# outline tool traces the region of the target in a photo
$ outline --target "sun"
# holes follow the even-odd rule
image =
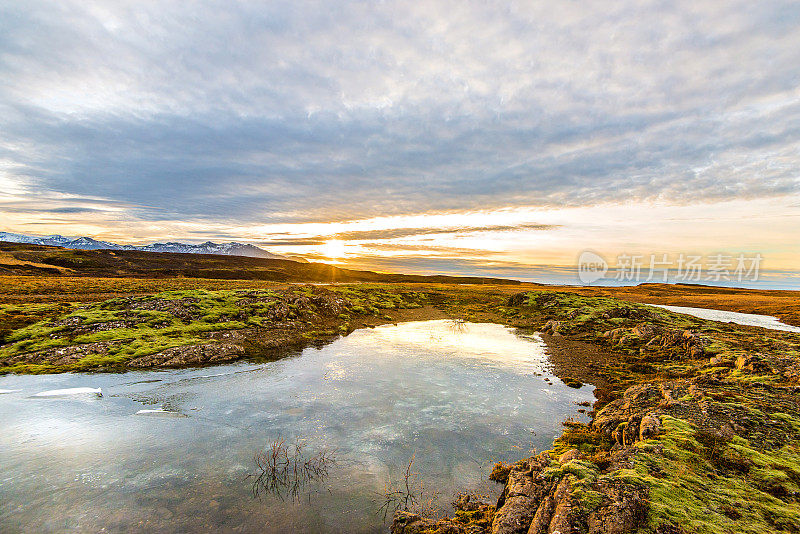
[[[345,245],[342,241],[336,240],[330,240],[323,243],[321,252],[324,256],[331,259],[338,259],[344,257],[346,254]]]

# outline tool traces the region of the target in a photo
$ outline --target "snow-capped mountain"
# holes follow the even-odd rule
[[[151,252],[162,252],[229,255],[273,259],[291,259],[295,261],[303,261],[269,252],[253,245],[233,242],[215,243],[210,241],[200,244],[189,244],[176,242],[156,243],[142,246],[122,245],[110,242],[96,240],[89,237],[81,237],[75,238],[58,235],[42,236],[33,236],[4,232],[0,232],[0,241],[56,246],[67,248],[89,250],[105,249],[116,250],[129,250]]]
[[[20,243],[29,243],[56,246],[65,246],[65,244],[74,240],[74,238],[66,237],[59,235],[52,235],[40,237],[29,236],[27,235],[4,232],[0,232],[0,241]]]

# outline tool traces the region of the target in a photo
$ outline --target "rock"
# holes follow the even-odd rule
[[[391,534],[411,534],[421,532],[424,521],[420,515],[410,512],[400,510],[395,512],[391,529]]]
[[[542,500],[550,491],[551,483],[540,478],[539,473],[553,463],[548,453],[542,453],[537,456],[513,465],[510,472],[503,493],[498,501],[497,511],[494,517],[491,529],[492,534],[522,534],[526,533]]]
[[[489,476],[489,480],[503,484],[507,482],[510,471],[511,471],[512,465],[501,462],[496,462]]]
[[[604,496],[603,504],[587,516],[586,523],[588,534],[623,534],[638,531],[639,527],[645,524],[647,520],[647,490],[641,486],[617,482],[609,483],[605,482],[600,484],[599,490]]]
[[[553,501],[555,504],[548,530],[551,533],[559,532],[567,534],[573,531],[571,517],[572,504],[571,493],[571,484],[570,477],[565,477],[560,481],[553,494]]]
[[[560,335],[564,327],[563,323],[560,321],[548,320],[543,328],[543,333],[548,333],[552,335]]]
[[[603,318],[607,319],[618,318],[626,318],[643,317],[651,314],[643,310],[635,309],[630,307],[624,306],[618,306],[609,310],[603,314]]]
[[[524,534],[528,529],[541,499],[540,493],[542,489],[533,482],[532,471],[511,470],[502,498],[503,506],[497,510],[492,526],[491,534]]]
[[[244,357],[245,351],[242,346],[229,343],[208,343],[206,344],[174,347],[157,353],[136,358],[126,363],[130,367],[138,367],[142,368],[158,366],[163,367],[174,367],[231,361]]]
[[[615,343],[623,336],[627,329],[623,328],[616,328],[603,332],[602,336],[611,340],[612,343]]]
[[[429,519],[423,518],[418,514],[406,511],[397,511],[394,516],[392,525],[390,530],[391,534],[427,534],[434,531],[438,534],[468,534],[464,526],[449,520],[444,520],[436,521]]]
[[[639,428],[642,417],[638,415],[632,415],[629,419],[626,426],[624,427],[623,440],[622,445],[626,447],[632,446],[639,438]]]
[[[583,383],[581,381],[571,377],[564,377],[560,379],[564,382],[564,384],[571,388],[578,389],[582,388],[583,387]]]
[[[615,400],[606,405],[596,416],[592,424],[593,428],[610,436],[617,429],[619,424],[623,422],[628,422],[632,415],[646,413],[655,409],[663,399],[667,397],[671,398],[670,383],[663,383],[658,385],[652,384],[643,384],[631,386],[623,393],[623,398]]]
[[[762,372],[770,370],[770,366],[758,356],[754,355],[740,355],[736,360],[735,367],[740,370],[751,372]]]
[[[467,493],[461,493],[457,495],[456,499],[452,504],[456,510],[467,511],[476,511],[489,506],[488,504],[481,501],[471,494]]]
[[[547,452],[512,465],[498,463],[495,471],[506,473],[506,483],[491,524],[491,534],[546,534],[584,532],[591,534],[621,534],[635,531],[646,522],[647,491],[644,487],[617,479],[591,478],[578,478],[578,474],[568,469],[561,470],[559,466],[575,461],[585,461],[578,450],[572,449],[562,454],[557,465]],[[391,530],[392,534],[418,534],[433,532],[445,534],[478,534],[486,532],[486,523],[472,523],[468,525],[451,520],[433,521],[409,512],[397,512]],[[484,521],[491,519],[491,507],[467,495],[460,495],[453,504],[459,510],[474,514],[479,512]],[[622,441],[628,441],[628,432],[624,429],[629,426],[639,432],[641,427],[652,429],[658,419],[653,413],[643,417],[632,415],[621,425]],[[587,506],[574,492],[578,480],[602,498]],[[616,468],[631,468],[630,458],[636,453],[633,447],[613,455]]]
[[[655,436],[659,433],[661,425],[660,420],[656,414],[647,414],[642,419],[639,428],[639,439],[644,440],[649,439]]]
[[[544,498],[537,509],[533,519],[529,528],[526,534],[546,534],[549,526],[555,504],[553,497],[549,495]]]
[[[582,459],[582,454],[576,449],[572,449],[565,452],[560,456],[558,460],[560,464],[564,464],[572,460],[578,459]]]
[[[643,322],[633,328],[632,333],[636,335],[644,340],[649,340],[660,333],[660,329],[653,325],[649,323]]]

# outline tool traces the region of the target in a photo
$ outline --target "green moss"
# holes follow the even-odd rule
[[[568,474],[574,475],[575,480],[588,483],[592,483],[597,479],[599,472],[596,465],[590,462],[576,459],[568,462],[562,465],[558,465],[550,467],[542,471],[541,475],[545,478],[553,478],[558,479],[562,478]]]
[[[571,492],[572,501],[585,509],[585,511],[590,512],[600,506],[604,500],[604,496],[602,493],[583,487],[578,487]]]
[[[608,450],[611,446],[611,439],[603,433],[592,430],[587,424],[569,421],[564,424],[564,430],[563,434],[554,440],[553,454],[558,455],[571,449],[576,449],[585,454],[591,455],[599,451]]]
[[[491,506],[484,510],[477,510],[471,511],[461,510],[457,510],[455,514],[454,520],[465,525],[487,523],[489,525],[495,509]]]
[[[771,418],[779,420],[789,424],[795,432],[800,433],[800,418],[791,416],[791,415],[784,413],[777,412],[770,414]]]
[[[608,477],[632,483],[644,484],[649,488],[650,508],[647,532],[653,532],[661,525],[677,525],[691,532],[717,534],[733,532],[752,533],[766,533],[800,530],[800,509],[794,500],[783,501],[772,493],[796,491],[796,478],[800,473],[800,457],[795,443],[778,450],[766,452],[756,451],[746,440],[737,436],[728,444],[711,448],[698,441],[698,429],[688,422],[662,415],[663,434],[658,439],[636,443],[640,451],[634,458],[633,468],[614,471]],[[748,473],[720,471],[718,467],[725,453],[749,459],[756,467]]]
[[[151,295],[124,299],[115,298],[92,304],[62,308],[62,313],[21,327],[7,333],[7,343],[0,348],[0,359],[67,346],[97,343],[111,344],[75,363],[64,366],[48,366],[21,364],[3,367],[0,372],[37,372],[45,370],[82,370],[105,367],[118,367],[128,360],[176,346],[207,342],[206,335],[213,332],[269,327],[273,321],[272,310],[281,300],[289,311],[287,320],[295,322],[289,327],[300,330],[308,329],[306,337],[310,339],[315,335],[329,336],[348,332],[350,316],[357,313],[382,314],[376,306],[391,309],[421,306],[427,297],[423,292],[403,291],[395,294],[388,288],[361,286],[338,289],[348,298],[344,310],[335,318],[336,324],[322,330],[313,328],[320,315],[312,298],[301,306],[295,300],[298,296],[313,297],[315,289],[311,287],[293,287],[283,293],[267,290],[212,290],[198,289],[167,291]],[[7,306],[5,310],[10,313],[16,309]]]

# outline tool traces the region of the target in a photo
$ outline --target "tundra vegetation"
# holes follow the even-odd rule
[[[539,333],[549,342],[554,370],[566,382],[595,384],[597,398],[589,425],[568,421],[552,449],[511,464],[497,464],[490,478],[504,487],[497,503],[469,495],[458,496],[454,517],[430,519],[415,510],[414,500],[393,487],[386,491],[404,500],[394,516],[394,533],[438,532],[463,533],[640,532],[657,533],[800,532],[800,334],[702,320],[640,303],[694,304],[746,312],[767,312],[797,325],[797,293],[747,291],[659,285],[615,289],[559,288],[530,285],[407,283],[362,283],[319,286],[252,280],[161,279],[17,276],[0,278],[0,373],[43,373],[69,371],[106,371],[210,364],[241,359],[279,358],[283,349],[328,341],[359,327],[412,319],[449,318],[457,321],[492,321]]]

